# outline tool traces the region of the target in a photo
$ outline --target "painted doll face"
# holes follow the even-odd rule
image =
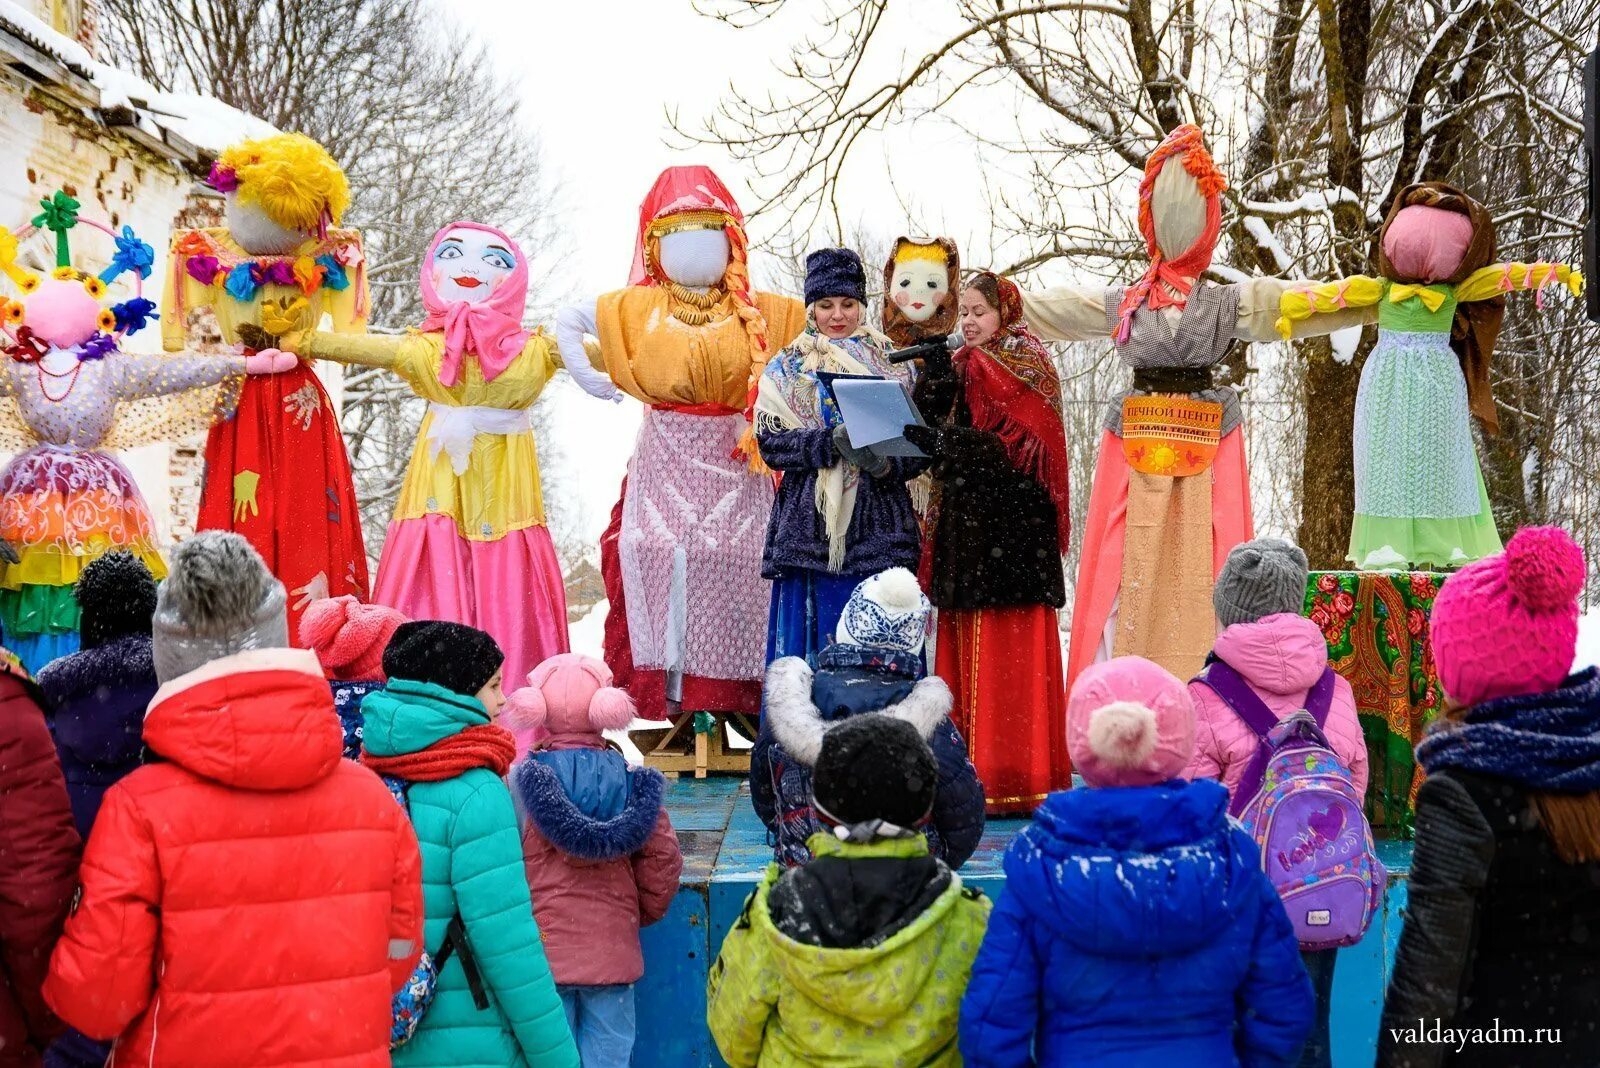
[[[890,284],[890,298],[908,320],[915,323],[925,322],[936,313],[949,291],[948,268],[942,260],[917,257],[896,261]]]
[[[430,267],[435,291],[442,301],[474,304],[486,301],[513,272],[516,266],[515,254],[500,237],[484,231],[458,227],[450,231],[437,245]]]

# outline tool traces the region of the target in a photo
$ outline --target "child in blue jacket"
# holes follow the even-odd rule
[[[1295,1063],[1312,1022],[1313,997],[1294,933],[1277,895],[1260,868],[1258,849],[1245,832],[1227,821],[1227,790],[1216,782],[1177,780],[1193,749],[1193,709],[1184,684],[1151,662],[1127,656],[1083,672],[1069,698],[1068,734],[1071,759],[1091,789],[1052,794],[1005,856],[1006,887],[990,921],[961,1010],[960,1045],[968,1068],[1106,1064],[1126,1068],[1274,1068]]]

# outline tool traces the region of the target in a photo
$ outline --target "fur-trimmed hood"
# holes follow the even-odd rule
[[[776,661],[767,673],[765,715],[774,738],[791,758],[813,768],[820,752],[823,735],[833,725],[812,700],[813,672],[803,659],[791,657]],[[917,682],[905,699],[877,711],[910,722],[925,740],[931,740],[937,727],[946,720],[954,703],[947,684],[935,675]]]
[[[625,769],[625,798],[616,814],[606,819],[591,815],[571,799],[555,769],[533,756],[515,766],[511,778],[525,813],[554,847],[577,860],[599,863],[634,854],[645,845],[655,827],[662,807],[666,785],[664,775],[651,768]],[[623,762],[620,756],[612,752],[583,750],[571,754],[600,761]]]

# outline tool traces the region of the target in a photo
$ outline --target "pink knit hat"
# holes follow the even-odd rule
[[[1497,698],[1546,692],[1557,687],[1571,670],[1576,654],[1579,609],[1577,600],[1585,581],[1586,563],[1581,549],[1567,532],[1557,527],[1526,527],[1515,533],[1502,553],[1471,564],[1445,582],[1433,605],[1431,637],[1435,662],[1447,697],[1459,705],[1472,706]]]
[[[1188,763],[1194,744],[1194,709],[1186,686],[1163,668],[1143,658],[1127,656],[1086,668],[1073,687],[1068,700],[1068,747],[1073,766],[1091,786],[1140,786],[1157,784],[1178,776]]]
[[[606,729],[619,730],[628,727],[635,714],[635,701],[624,691],[612,687],[613,674],[601,660],[579,654],[567,653],[548,658],[528,674],[528,685],[511,694],[503,714],[504,725],[515,731],[536,731],[543,728],[553,734],[599,734]]]
[[[314,600],[302,615],[298,632],[299,644],[317,653],[326,677],[340,681],[386,681],[381,658],[395,630],[408,621],[404,615],[389,607],[359,602],[353,595]]]

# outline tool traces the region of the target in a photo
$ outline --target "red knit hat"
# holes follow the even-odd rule
[[[313,601],[302,616],[298,637],[301,645],[317,653],[327,678],[342,681],[387,681],[382,664],[383,653],[395,630],[408,621],[404,615],[386,606],[362,603],[352,595]]]

